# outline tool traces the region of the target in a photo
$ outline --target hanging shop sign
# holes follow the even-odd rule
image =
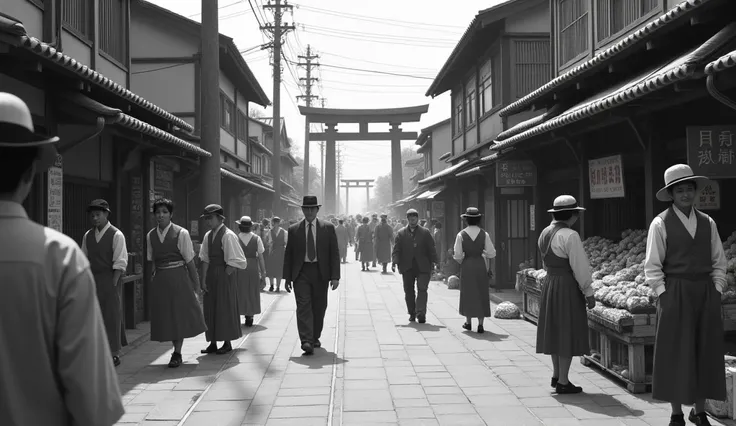
[[[701,175],[716,178],[736,178],[736,160],[734,143],[736,132],[736,126],[727,126],[693,126],[687,127],[687,160],[696,175]]]
[[[622,159],[621,154],[607,157],[589,160],[589,182],[591,199],[617,198],[621,198],[625,196]]]
[[[131,190],[130,211],[130,222],[131,236],[130,247],[132,252],[140,254],[134,258],[135,262],[132,269],[135,274],[143,274],[143,259],[144,245],[143,241],[144,235],[144,199],[143,180],[140,175],[131,176],[130,183]]]
[[[496,168],[496,187],[503,187],[535,186],[537,181],[537,171],[533,161],[498,161]]]
[[[436,218],[441,218],[445,216],[445,205],[444,201],[433,201],[432,204],[432,208],[431,217]]]
[[[48,227],[62,233],[63,219],[63,163],[62,156],[57,154],[54,164],[48,170],[48,187],[47,200],[48,204],[47,219]]]
[[[169,193],[173,191],[173,186],[174,174],[173,170],[169,167],[163,164],[159,163],[155,163],[154,169],[153,180],[153,188],[158,192],[165,193]]]
[[[709,181],[699,193],[694,204],[697,209],[702,210],[716,210],[720,209],[720,188],[718,182],[714,181]]]

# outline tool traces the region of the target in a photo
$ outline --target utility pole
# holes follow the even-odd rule
[[[337,183],[341,182],[342,170],[342,156],[340,143],[338,141],[337,152]],[[340,213],[340,192],[338,186],[337,195],[336,209],[338,216]]]
[[[320,141],[321,165],[320,171],[321,179],[321,199],[325,199],[325,186],[324,165],[324,158],[325,160],[324,151],[324,141]],[[324,108],[326,99],[322,97],[321,102],[321,107]],[[324,127],[321,131],[324,132]]]
[[[272,210],[274,216],[282,216],[281,211],[281,116],[280,106],[281,64],[281,57],[282,37],[289,30],[293,30],[295,26],[282,25],[282,21],[283,13],[285,9],[291,10],[293,6],[289,5],[285,0],[282,5],[281,0],[275,0],[274,4],[263,5],[263,9],[272,9],[274,17],[274,25],[264,25],[261,29],[271,31],[273,36],[273,147],[272,173],[274,182],[273,186],[274,192],[273,197]]]
[[[311,45],[307,45],[306,55],[299,55],[298,58],[304,61],[297,64],[306,68],[306,78],[298,79],[305,82],[306,94],[297,96],[297,99],[304,99],[307,107],[312,107],[312,100],[320,97],[312,94],[312,83],[319,80],[311,76],[312,68],[320,64],[311,62],[320,56],[311,54]],[[304,195],[308,195],[308,191],[310,179],[310,131],[310,124],[309,120],[305,115],[304,165],[304,176],[303,180],[304,184]]]
[[[221,204],[220,139],[219,70],[219,45],[218,0],[201,0],[202,15],[201,34],[202,61],[201,66],[201,119],[202,123],[200,132],[202,148],[210,153],[211,157],[202,158],[200,181],[201,202],[205,205],[212,204]]]

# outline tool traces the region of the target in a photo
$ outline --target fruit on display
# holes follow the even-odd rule
[[[499,304],[496,308],[494,314],[494,318],[503,319],[518,319],[521,317],[521,313],[517,305],[511,302],[506,301]]]

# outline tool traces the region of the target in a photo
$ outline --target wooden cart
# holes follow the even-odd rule
[[[517,279],[521,280],[520,285],[522,293],[522,316],[528,321],[536,325],[538,323],[541,295],[541,285],[533,278],[524,274],[519,273]]]

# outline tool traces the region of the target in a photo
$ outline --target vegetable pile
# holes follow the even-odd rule
[[[521,315],[520,311],[517,305],[511,302],[506,301],[499,304],[496,308],[494,313],[494,317],[500,319],[520,319]]]

